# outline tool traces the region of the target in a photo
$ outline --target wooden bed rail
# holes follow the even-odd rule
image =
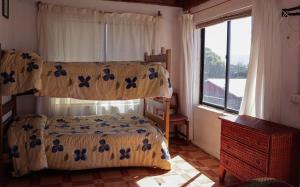
[[[146,51],[144,54],[144,61],[147,62],[160,62],[165,64],[165,68],[168,69],[169,69],[169,68],[171,61],[171,49],[164,50],[166,49],[163,47],[162,46],[160,54],[155,55],[155,51],[153,48],[150,55]]]

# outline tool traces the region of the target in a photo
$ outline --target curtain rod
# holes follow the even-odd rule
[[[117,13],[119,12],[114,12],[102,11],[98,11],[101,13]],[[36,5],[39,9],[39,6],[42,2],[41,1],[37,1]],[[157,16],[162,16],[162,14],[160,10],[158,10]],[[63,5],[58,5],[61,6],[65,6]],[[152,14],[151,16],[153,16]]]

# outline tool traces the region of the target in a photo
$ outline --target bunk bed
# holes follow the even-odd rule
[[[23,95],[34,94],[40,96],[60,97],[59,93],[53,95],[48,88],[41,88],[45,85],[43,75],[48,79],[47,74],[55,74],[55,72],[46,68],[38,74],[31,77],[19,78],[16,80],[8,80],[11,73],[1,74],[2,87],[1,93],[10,94],[3,89],[3,85],[5,81],[21,81],[25,80],[33,83],[21,88],[20,87],[11,89],[10,92],[14,93],[9,101],[3,104],[1,99],[0,113],[2,117],[10,112],[12,114],[1,124],[0,133],[0,145],[3,149],[3,135],[7,133],[9,150],[14,167],[13,175],[17,177],[24,175],[32,171],[38,171],[44,169],[52,169],[73,170],[97,168],[138,166],[145,167],[157,167],[168,170],[171,168],[170,156],[168,151],[169,131],[169,112],[170,98],[172,90],[167,72],[157,72],[153,74],[153,70],[168,69],[171,59],[171,50],[162,48],[160,54],[155,55],[153,50],[151,54],[145,53],[143,62],[126,62],[125,65],[134,64],[134,66],[146,66],[149,70],[149,79],[158,77],[158,74],[163,73],[164,79],[155,84],[166,91],[160,92],[140,92],[135,96],[123,94],[117,96],[98,95],[99,100],[105,100],[114,98],[117,99],[132,99],[137,96],[144,98],[144,106],[143,115],[133,114],[125,114],[97,116],[86,116],[82,117],[74,116],[59,116],[49,117],[42,115],[36,115],[16,116],[17,97]],[[159,116],[155,115],[149,110],[153,104],[158,104],[163,106],[163,116]],[[66,94],[62,97],[70,97],[82,99],[87,96],[81,94],[75,95]],[[91,64],[92,69],[98,66],[103,66],[102,62]],[[35,62],[40,68],[43,62],[37,62],[38,56]],[[62,63],[51,63],[57,70],[63,70],[54,66]],[[111,67],[112,63],[105,63],[104,67]],[[26,53],[24,59],[34,55]],[[36,66],[29,66],[29,61],[27,68],[30,67],[33,71]],[[2,59],[1,63],[3,63],[3,51],[0,50]],[[97,99],[97,97],[92,96],[86,99]],[[106,77],[100,76],[104,79],[110,79],[111,76]],[[104,75],[108,74],[108,71],[103,71]],[[49,90],[43,93],[43,89]],[[126,87],[117,89],[128,89]],[[1,149],[0,157],[3,155]],[[9,51],[13,55],[14,51]],[[47,62],[46,67],[51,62]],[[21,68],[20,72],[25,72]],[[65,73],[60,71],[60,75]],[[156,96],[161,96],[158,98],[153,98]],[[68,86],[76,85],[74,83]]]

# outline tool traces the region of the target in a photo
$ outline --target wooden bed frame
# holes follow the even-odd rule
[[[1,107],[0,108],[0,114],[1,118],[0,127],[0,160],[2,159],[3,147],[3,142],[4,136],[3,136],[6,132],[9,126],[12,122],[14,118],[16,115],[17,103],[16,98],[17,100],[17,96],[26,95],[31,95],[34,93],[34,89],[24,93],[11,96],[11,98],[8,102],[4,103],[2,103],[2,98],[1,96],[0,103]],[[162,131],[167,140],[167,143],[169,143],[169,133],[170,127],[169,123],[170,107],[170,99],[165,98],[161,99],[149,99],[154,101],[155,102],[159,102],[164,105],[163,106],[164,110],[164,115],[163,119],[155,115],[148,111],[147,112],[147,107],[149,98],[144,98],[144,108],[143,112],[144,116],[148,118],[157,123],[157,125]],[[154,50],[152,50],[151,54],[145,53],[144,55],[144,59],[145,63],[158,62],[160,62],[164,64],[164,66],[168,69],[170,65],[171,61],[171,51],[170,49],[166,50],[162,46],[161,51],[161,53],[156,55],[154,54]],[[3,116],[9,113],[11,111],[11,115],[3,122],[2,121]],[[0,45],[0,61],[1,59],[4,51],[1,50],[1,43]]]

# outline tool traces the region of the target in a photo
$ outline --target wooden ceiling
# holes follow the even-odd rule
[[[189,9],[200,4],[205,2],[209,0],[111,0],[109,1],[114,1],[131,2],[140,3],[153,4],[167,6],[171,6],[180,7],[184,9],[185,10]]]

